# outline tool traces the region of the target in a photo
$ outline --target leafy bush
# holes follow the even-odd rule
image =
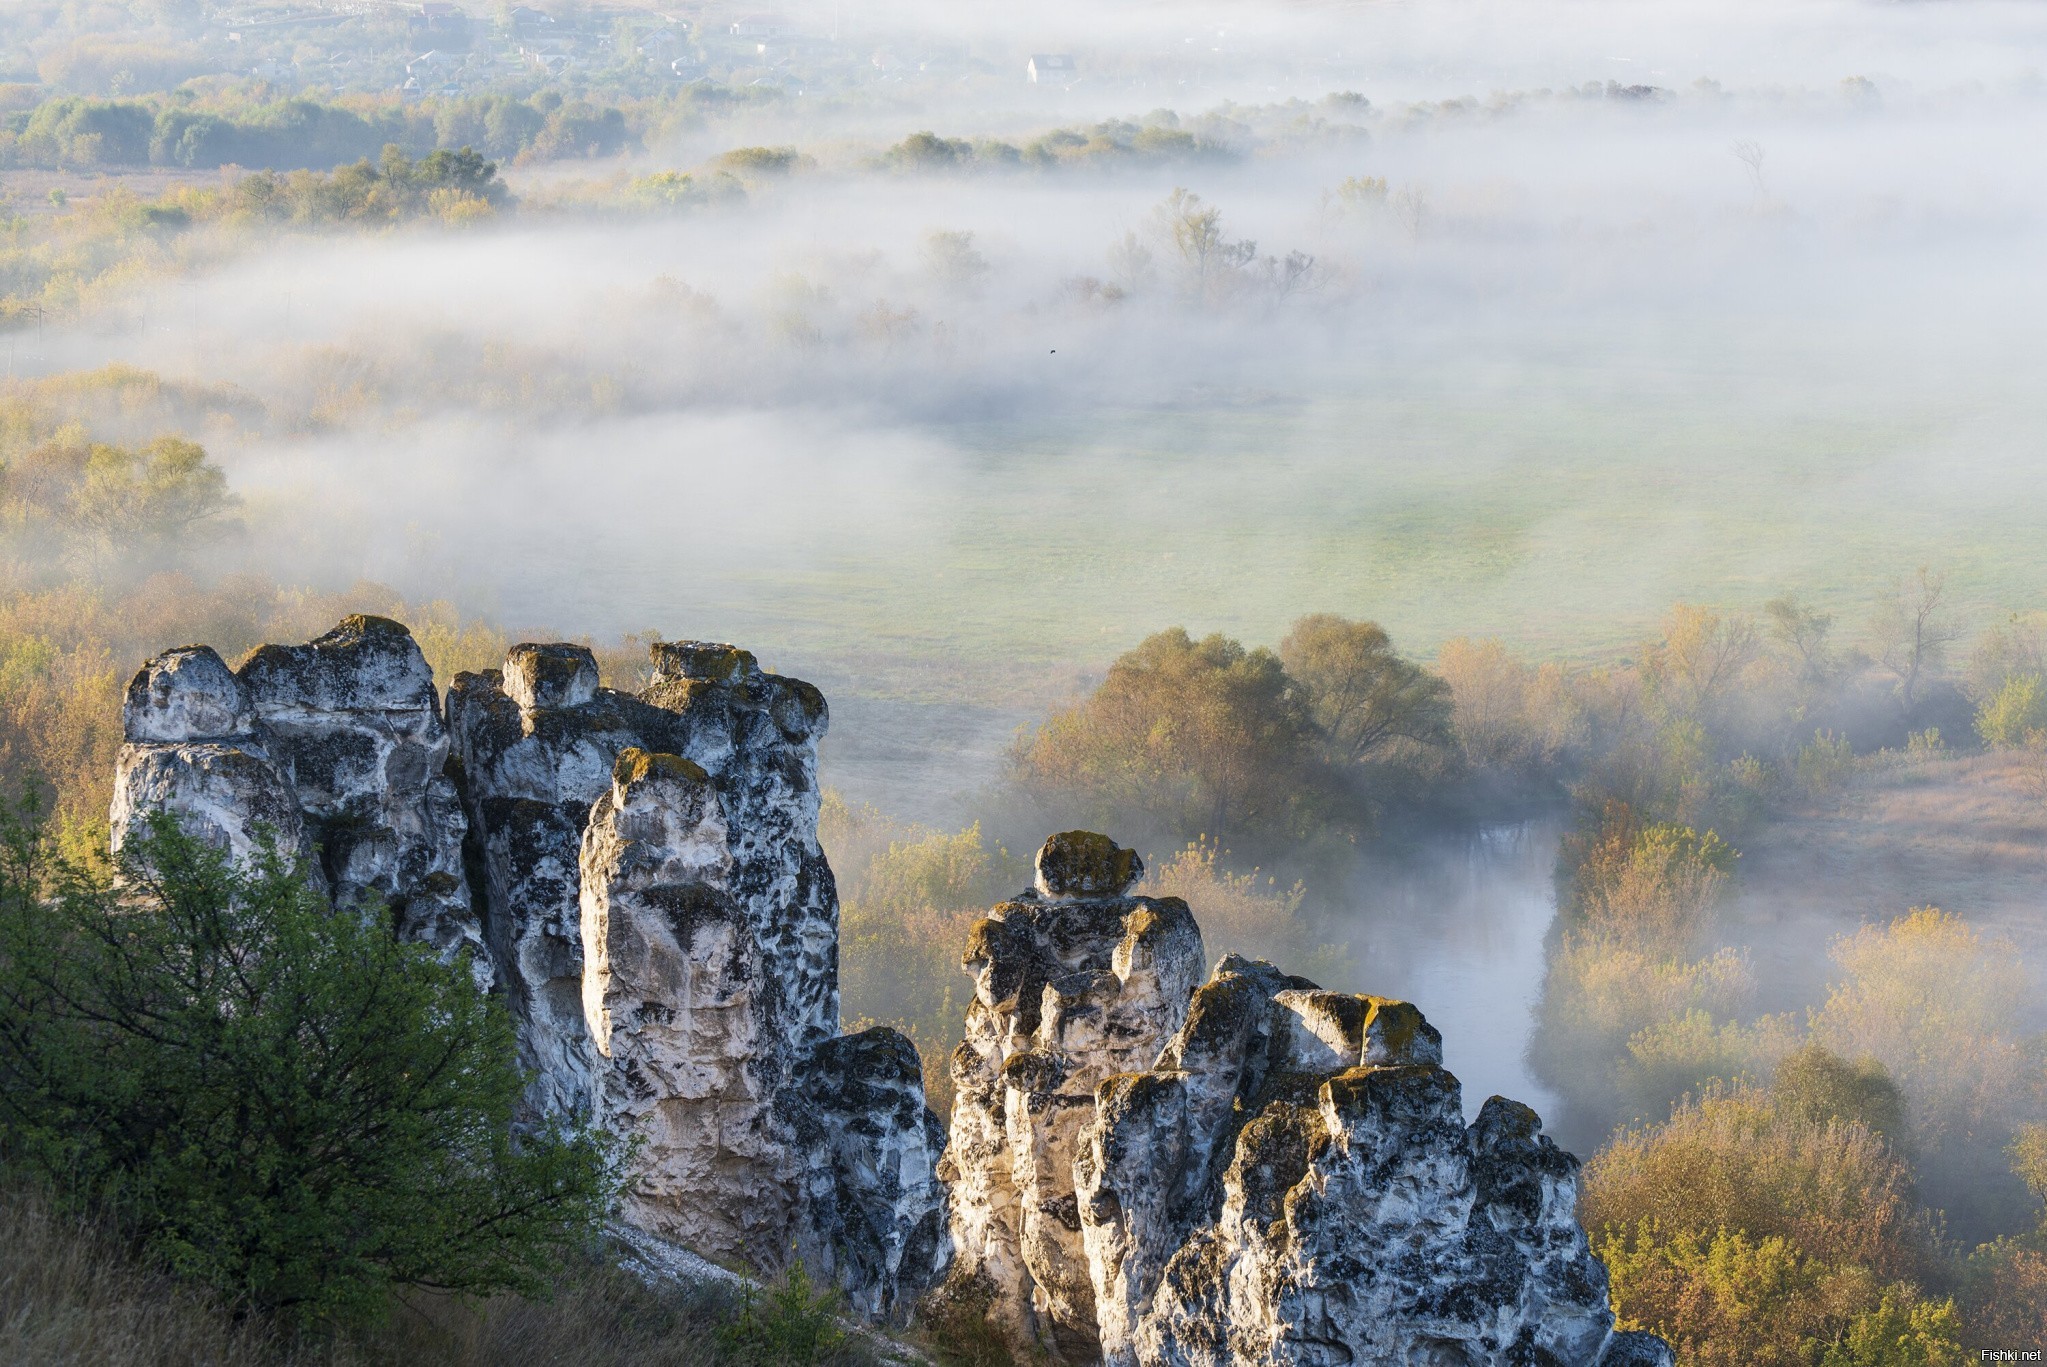
[[[1684,1096],[1699,1094],[1713,1084],[1765,1078],[1797,1045],[1797,1028],[1789,1016],[1767,1016],[1749,1025],[1738,1021],[1716,1021],[1709,1011],[1695,1009],[1644,1028],[1628,1040],[1626,1056],[1616,1063],[1616,1088],[1623,1116],[1661,1118]]]
[[[746,1284],[736,1320],[719,1330],[718,1340],[735,1362],[751,1367],[807,1367],[836,1361],[848,1346],[848,1337],[838,1324],[839,1299],[834,1291],[815,1287],[801,1262],[797,1261],[767,1288]]]
[[[1902,1089],[1915,1142],[1930,1150],[1952,1139],[1972,1138],[2000,1149],[2009,1142],[2018,1117],[2029,1113],[2040,1096],[2041,1056],[2037,1041],[2026,1035],[2018,1010],[2031,991],[2030,975],[2011,940],[1984,936],[1954,914],[1922,907],[1885,925],[1872,925],[1834,942],[1832,958],[1844,973],[1812,1020],[1814,1036],[1842,1057],[1878,1060]]]
[[[1585,1166],[1581,1212],[1588,1230],[1634,1231],[1647,1219],[1665,1231],[1739,1229],[1756,1238],[1785,1237],[1809,1254],[1833,1263],[1858,1262],[1886,1280],[1916,1276],[1935,1263],[1935,1228],[1916,1206],[1912,1172],[1887,1144],[1867,1127],[1835,1118],[1820,1123],[1785,1111],[1766,1088],[1736,1083],[1680,1105],[1665,1123],[1625,1130]]]
[[[522,1087],[503,1004],[475,992],[464,965],[442,965],[425,946],[401,944],[376,920],[334,912],[274,850],[239,869],[161,816],[124,854],[118,886],[103,874],[49,860],[24,829],[11,832],[0,868],[0,1151],[11,1165],[106,1206],[158,1259],[233,1300],[306,1322],[375,1317],[393,1286],[425,1286],[467,1293],[541,1292],[563,1255],[594,1235],[614,1181],[607,1149],[592,1137],[549,1130],[514,1138],[510,1123]]]
[[[1570,873],[1567,908],[1573,920],[1596,934],[1677,953],[1694,944],[1725,890],[1739,854],[1713,831],[1700,832],[1671,823],[1643,823],[1633,809],[1621,802],[1607,802],[1593,831],[1578,831],[1566,839],[1560,858]]]
[[[1438,651],[1434,670],[1449,685],[1452,702],[1452,730],[1466,761],[1476,766],[1510,770],[1534,770],[1554,763],[1584,736],[1586,718],[1582,706],[1573,695],[1561,665],[1530,666],[1515,658],[1500,641],[1458,639],[1445,642]]]
[[[1779,1236],[1757,1240],[1737,1230],[1679,1230],[1668,1235],[1651,1221],[1627,1234],[1609,1234],[1595,1241],[1595,1250],[1607,1265],[1620,1327],[1656,1331],[1669,1341],[1686,1367],[1752,1367],[1756,1364],[1821,1367],[1958,1367],[1963,1361],[1959,1317],[1951,1300],[1932,1300],[1910,1283],[1881,1284],[1861,1265],[1829,1266]]]
[[[1240,845],[1251,835],[1268,838],[1295,828],[1301,816],[1304,773],[1315,757],[1315,729],[1302,693],[1273,653],[1215,635],[1197,641],[1179,628],[1154,635],[1115,661],[1103,683],[1081,703],[1052,716],[1015,754],[1015,775],[1022,787],[1053,813],[1053,825],[1087,824],[1099,829],[1134,818],[1175,844],[1204,835]]]
[[[1809,1043],[1788,1054],[1778,1063],[1771,1084],[1774,1104],[1779,1114],[1819,1125],[1836,1119],[1862,1125],[1878,1136],[1895,1141],[1904,1134],[1904,1097],[1882,1064],[1869,1057],[1853,1063],[1816,1043]]]
[[[1799,750],[1795,762],[1795,772],[1800,785],[1810,794],[1818,796],[1834,790],[1853,772],[1855,761],[1852,749],[1846,737],[1823,730],[1816,733],[1812,742]]]
[[[2047,729],[2047,684],[2038,673],[2024,673],[2008,676],[1997,691],[1979,705],[1976,715],[1976,730],[1985,745],[1995,748],[2013,748],[2031,743]]]
[[[1683,1054],[1679,1039],[1659,1039],[1652,1033],[1660,1027],[1682,1031],[1688,1015],[1702,1013],[1720,1045],[1713,1023],[1744,1016],[1755,993],[1754,976],[1745,953],[1727,949],[1697,961],[1666,955],[1631,942],[1582,932],[1566,932],[1550,954],[1529,1057],[1539,1077],[1587,1115],[1596,1129],[1633,1115],[1660,1115],[1669,1095],[1665,1070],[1673,1053]],[[1677,1084],[1680,1092],[1697,1079],[1688,1076]],[[1631,1041],[1642,1045],[1641,1054],[1630,1053]]]

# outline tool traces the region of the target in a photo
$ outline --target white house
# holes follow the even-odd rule
[[[749,15],[736,20],[730,25],[730,35],[745,38],[764,39],[784,37],[792,31],[789,25],[781,16],[769,15]]]
[[[1027,78],[1032,83],[1058,83],[1072,79],[1076,72],[1075,60],[1071,54],[1032,54],[1027,65]]]

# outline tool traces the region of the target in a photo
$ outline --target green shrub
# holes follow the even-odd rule
[[[2039,674],[2025,673],[2008,676],[1999,689],[1979,705],[1976,716],[1976,730],[1985,745],[1995,748],[2011,748],[2027,744],[2032,737],[2047,729],[2047,685]]]
[[[1952,1301],[1931,1299],[1910,1283],[1881,1284],[1861,1265],[1833,1266],[1802,1253],[1794,1243],[1779,1237],[1756,1239],[1736,1230],[1666,1232],[1651,1221],[1626,1234],[1612,1233],[1596,1241],[1596,1250],[1608,1267],[1621,1327],[1657,1331],[1669,1341],[1686,1367],[1751,1367],[1752,1363],[1804,1367],[1958,1367],[1964,1360],[1959,1317]]]
[[[1814,740],[1798,752],[1795,763],[1795,770],[1799,783],[1810,794],[1817,796],[1836,789],[1853,771],[1855,759],[1847,737],[1823,730],[1815,733]]]
[[[1818,1124],[1839,1120],[1863,1125],[1877,1135],[1894,1141],[1903,1134],[1905,1119],[1903,1094],[1881,1063],[1870,1057],[1853,1063],[1816,1043],[1809,1043],[1784,1057],[1778,1064],[1772,1084],[1772,1096],[1780,1114]]]
[[[848,1337],[838,1323],[839,1299],[835,1292],[815,1286],[799,1259],[779,1279],[764,1288],[749,1283],[743,1293],[737,1317],[718,1332],[718,1340],[736,1362],[753,1367],[807,1367],[836,1361],[848,1346]]]
[[[542,1292],[562,1256],[595,1235],[613,1185],[611,1156],[595,1138],[547,1130],[513,1138],[513,1108],[523,1088],[502,1003],[474,991],[465,965],[442,965],[425,946],[398,943],[380,919],[337,913],[272,849],[238,868],[161,817],[124,853],[119,880],[49,859],[24,827],[9,831],[0,860],[0,1151],[12,1166],[105,1209],[164,1264],[237,1302],[303,1322],[375,1318],[392,1287],[421,1286],[467,1293]]]

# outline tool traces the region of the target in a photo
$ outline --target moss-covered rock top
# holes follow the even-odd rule
[[[1092,897],[1121,897],[1144,873],[1144,864],[1136,852],[1118,845],[1104,834],[1077,830],[1054,834],[1042,846],[1036,858],[1037,891],[1049,898]]]
[[[653,752],[637,747],[627,747],[620,752],[614,764],[613,777],[616,784],[626,788],[653,779],[666,779],[696,783],[709,783],[709,775],[701,766],[686,758],[672,754]]]

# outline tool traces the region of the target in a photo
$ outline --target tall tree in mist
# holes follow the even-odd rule
[[[1450,744],[1452,701],[1448,684],[1396,654],[1386,631],[1374,622],[1349,620],[1332,614],[1315,614],[1298,619],[1280,646],[1279,656],[1289,676],[1304,689],[1309,712],[1331,762],[1347,765],[1361,763],[1402,740],[1433,746]]]
[[[1836,664],[1828,640],[1834,621],[1832,614],[1823,612],[1789,593],[1769,600],[1764,607],[1771,636],[1795,657],[1801,682],[1811,686],[1823,683],[1831,676]]]
[[[1879,661],[1898,678],[1898,696],[1907,713],[1913,708],[1920,686],[1945,664],[1948,648],[1961,636],[1945,601],[1945,573],[1922,565],[1914,576],[1897,579],[1881,599],[1872,624]]]

